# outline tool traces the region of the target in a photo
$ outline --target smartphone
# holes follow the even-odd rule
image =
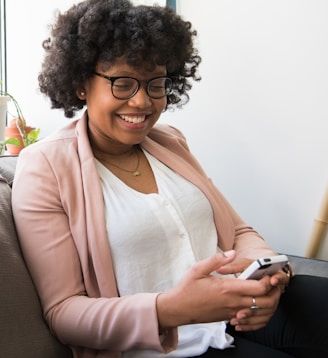
[[[285,255],[278,255],[274,256],[262,258],[255,261],[237,277],[240,279],[260,279],[267,275],[271,276],[278,271],[284,268],[288,262],[288,257]]]

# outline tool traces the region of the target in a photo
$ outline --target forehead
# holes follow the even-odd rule
[[[118,75],[122,76],[127,75],[131,76],[132,75],[147,76],[151,74],[166,75],[167,71],[166,70],[166,66],[154,65],[150,66],[150,64],[146,62],[141,62],[138,66],[134,66],[127,63],[126,59],[122,58],[123,59],[118,59],[113,63],[110,64],[106,63],[98,63],[97,70],[113,76]]]

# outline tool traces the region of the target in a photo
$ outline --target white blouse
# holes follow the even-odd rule
[[[158,189],[158,194],[143,194],[129,187],[98,161],[96,163],[103,189],[103,193],[106,210],[106,224],[118,288],[120,296],[129,295],[141,292],[162,292],[175,286],[194,263],[211,255],[217,251],[217,235],[213,219],[212,209],[206,197],[197,187],[173,171],[144,150],[153,171]],[[224,322],[217,323],[186,325],[178,328],[179,338],[178,346],[176,350],[167,354],[153,351],[137,350],[122,353],[124,358],[137,357],[143,358],[196,356],[206,352],[209,346],[222,349],[231,346],[233,338],[225,333],[226,326]]]

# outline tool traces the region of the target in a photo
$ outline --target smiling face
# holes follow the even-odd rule
[[[147,135],[159,118],[166,105],[167,101],[166,96],[159,99],[150,98],[147,94],[145,84],[141,84],[139,90],[133,97],[123,100],[117,99],[113,96],[111,88],[112,84],[108,79],[95,75],[86,82],[83,92],[83,97],[86,101],[87,105],[89,133],[91,141],[99,149],[104,152],[108,152],[113,154],[123,152],[133,145],[140,143]],[[142,81],[146,81],[159,76],[166,76],[166,66],[156,66],[153,70],[147,71],[146,69],[130,67],[126,62],[118,61],[106,71],[102,70],[100,64],[95,71],[112,77],[125,76],[132,77]]]

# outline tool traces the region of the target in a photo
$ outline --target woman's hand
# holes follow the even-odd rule
[[[277,301],[278,295],[274,293],[276,288],[273,288],[268,277],[259,281],[253,280],[240,280],[233,278],[217,277],[211,274],[214,270],[219,272],[220,267],[228,265],[234,260],[236,255],[234,251],[230,251],[223,254],[219,253],[195,264],[176,287],[166,292],[159,294],[157,300],[157,311],[159,324],[162,329],[188,324],[230,320],[234,318],[242,318],[238,314],[247,311],[252,304],[252,297],[265,297],[265,306],[271,307],[266,315],[267,317],[272,311],[272,304]],[[247,266],[248,262],[242,265]]]
[[[230,320],[230,324],[235,326],[236,331],[248,331],[260,329],[266,325],[274,313],[276,309],[280,299],[281,294],[285,291],[285,287],[287,287],[289,283],[290,278],[290,274],[285,272],[282,270],[277,272],[277,273],[270,277],[265,277],[261,280],[267,280],[272,289],[264,296],[254,296],[256,304],[259,308],[254,310],[249,308],[240,310],[233,319]]]
[[[238,311],[235,317],[230,320],[230,324],[234,326],[237,331],[250,331],[259,329],[263,327],[268,323],[275,311],[279,302],[281,294],[281,290],[277,287],[272,287],[271,285],[271,290],[267,294],[260,296],[254,296],[255,301],[252,300],[248,308]],[[259,281],[267,281],[270,285],[270,277],[266,276]],[[254,303],[258,308],[254,309],[251,309]]]

